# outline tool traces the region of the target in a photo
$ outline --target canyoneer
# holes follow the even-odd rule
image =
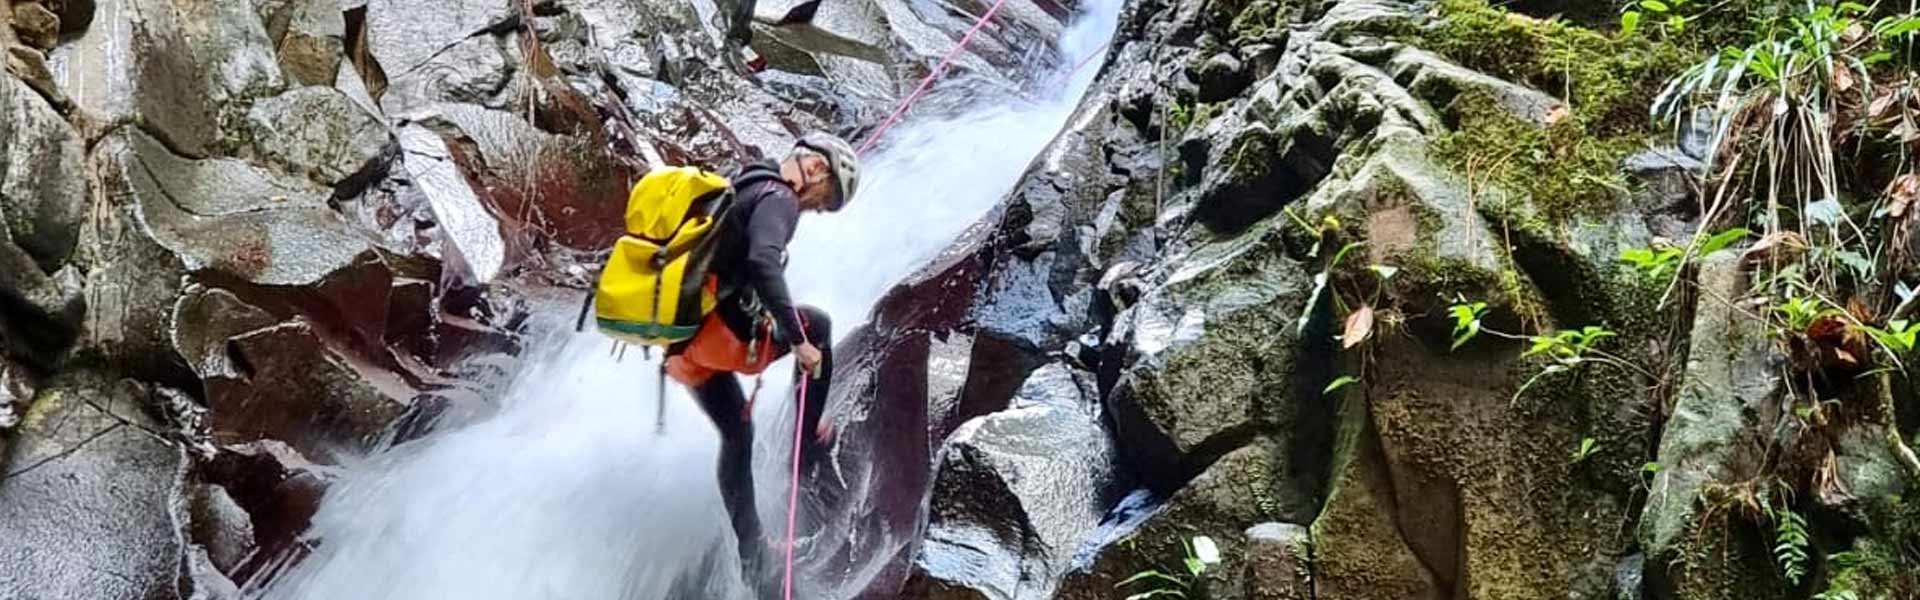
[[[764,161],[748,165],[729,179],[692,167],[655,168],[633,188],[626,214],[627,230],[615,246],[591,301],[601,331],[628,343],[666,347],[663,374],[688,387],[721,436],[718,483],[736,537],[744,575],[752,586],[778,585],[779,570],[757,516],[752,471],[751,401],[736,375],[757,376],[773,362],[792,353],[796,362],[795,380],[806,377],[803,423],[802,461],[809,465],[820,456],[833,432],[821,420],[832,372],[830,319],[822,310],[793,303],[784,274],[788,245],[802,213],[839,211],[854,197],[859,170],[857,153],[846,141],[832,134],[816,132],[802,137],[782,162]]]

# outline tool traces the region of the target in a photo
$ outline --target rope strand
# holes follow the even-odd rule
[[[1001,8],[1007,0],[997,0],[983,16],[969,29],[952,50],[947,53],[932,71],[922,81],[917,87],[896,109],[867,139],[858,149],[858,153],[863,155],[874,146],[882,135],[902,118],[907,110],[928,90],[933,82],[944,72],[955,57],[966,48],[972,39]]]
[[[791,483],[785,545],[785,575],[783,587],[785,600],[793,600],[793,595],[795,534],[802,444],[804,433],[806,408],[809,384],[814,374],[803,371],[800,379],[796,404],[795,425],[796,432],[793,445]],[[800,335],[803,343],[811,345],[806,333],[806,326],[804,317],[797,308],[794,309],[796,320],[802,324]]]

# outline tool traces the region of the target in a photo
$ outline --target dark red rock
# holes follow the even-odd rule
[[[263,568],[269,567],[296,546],[300,534],[306,530],[324,495],[337,476],[326,468],[312,463],[291,447],[283,443],[269,440],[224,447],[213,460],[201,465],[200,473],[206,481],[219,485],[227,491],[234,502],[250,516],[258,551],[227,574],[237,581],[246,581]]]
[[[221,443],[240,443],[265,439],[282,440],[304,454],[323,460],[338,453],[358,453],[373,449],[388,427],[402,414],[413,395],[396,376],[356,365],[326,346],[305,321],[291,321],[232,338],[239,377],[209,377],[205,383],[215,439]]]

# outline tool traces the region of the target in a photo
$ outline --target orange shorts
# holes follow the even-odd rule
[[[779,357],[773,344],[771,335],[760,335],[751,346],[737,337],[715,312],[708,315],[694,337],[688,342],[680,353],[667,357],[666,372],[679,383],[690,386],[702,385],[716,374],[722,372],[739,373],[745,375],[757,375]]]

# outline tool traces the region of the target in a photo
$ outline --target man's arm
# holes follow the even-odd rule
[[[786,248],[792,237],[799,214],[797,200],[792,194],[773,192],[762,197],[755,208],[746,227],[748,246],[746,259],[750,280],[761,301],[774,318],[781,340],[796,345],[801,341],[801,330],[784,274]]]

